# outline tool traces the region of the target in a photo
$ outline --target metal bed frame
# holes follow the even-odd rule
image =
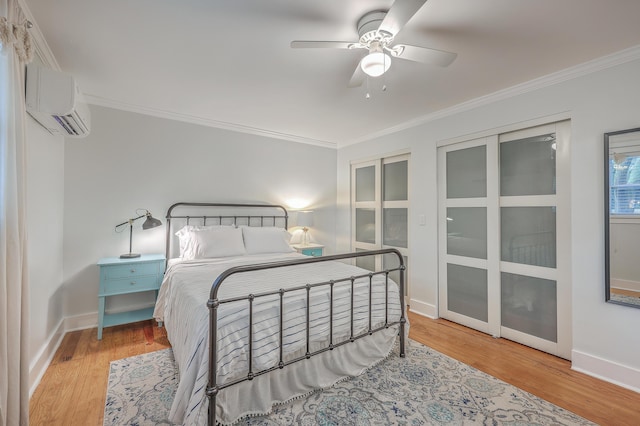
[[[212,285],[207,306],[209,310],[209,367],[206,394],[209,401],[208,426],[216,426],[216,397],[221,390],[239,383],[252,380],[257,377],[334,349],[395,325],[399,325],[399,356],[405,358],[405,347],[404,278],[405,267],[403,257],[397,249],[384,249],[334,255],[247,265],[229,268],[217,277]],[[314,283],[307,283],[292,287],[220,300],[217,295],[226,279],[233,275],[256,271],[323,262],[353,260],[360,257],[382,255],[386,254],[397,255],[399,267]],[[247,376],[222,384],[217,383],[217,335],[218,309],[222,304],[247,300],[249,313],[248,370]],[[192,203],[182,202],[171,206],[166,214],[167,226],[166,259],[171,257],[171,219],[184,219],[188,225],[192,219],[201,219],[204,226],[208,220],[215,219],[221,225],[225,219],[237,226],[239,218],[245,220],[248,226],[259,221],[259,226],[265,226],[265,219],[274,227],[280,220],[286,230],[288,223],[288,213],[284,206],[261,204]],[[279,295],[280,306],[279,325],[279,363],[268,369],[254,371],[252,363],[253,341],[253,306],[256,299]],[[306,291],[306,351],[304,355],[284,361],[283,342],[284,295],[295,291]],[[311,289],[317,287],[329,287],[330,296],[329,317],[329,346],[314,351],[310,350],[310,319],[309,306]],[[351,295],[351,331],[348,339],[337,342],[333,339],[334,286],[341,283],[350,283]],[[364,278],[369,280],[369,320],[368,329],[363,333],[354,335],[354,285],[356,280]],[[206,214],[190,215],[172,215],[173,210],[180,207],[251,209],[270,209],[281,212],[277,214],[210,215]],[[385,317],[384,324],[372,329],[372,280],[375,275],[385,275]],[[399,271],[399,279],[400,319],[390,323],[388,318],[389,296],[389,273]]]

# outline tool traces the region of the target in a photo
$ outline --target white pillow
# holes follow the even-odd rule
[[[243,237],[242,230],[234,227],[227,227],[223,228],[186,231],[190,239],[184,248],[183,259],[216,258],[220,257],[241,256],[246,253],[243,241]]]
[[[292,235],[283,228],[271,227],[254,227],[242,226],[241,228],[243,235],[245,248],[247,254],[274,253],[283,253],[295,251],[288,243]]]
[[[184,257],[184,252],[186,247],[190,240],[191,236],[188,231],[201,230],[209,230],[214,231],[222,229],[236,228],[234,225],[186,225],[174,234],[179,238],[180,253],[180,257]]]

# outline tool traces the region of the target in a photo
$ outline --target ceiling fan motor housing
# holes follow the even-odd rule
[[[386,11],[374,11],[366,14],[358,21],[357,28],[360,39],[359,41],[362,45],[369,46],[372,41],[378,42],[384,46],[392,42],[393,36],[392,34],[382,31],[378,31],[381,24],[387,13]]]

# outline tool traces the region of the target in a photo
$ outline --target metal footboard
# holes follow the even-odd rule
[[[213,283],[207,304],[210,313],[209,336],[209,362],[208,383],[206,392],[209,402],[208,424],[212,426],[216,425],[216,397],[221,390],[284,367],[365,337],[399,323],[400,349],[400,356],[405,357],[405,328],[404,297],[405,267],[403,257],[397,249],[378,250],[292,260],[234,267],[223,272]],[[399,267],[310,284],[304,284],[293,287],[219,300],[218,293],[225,280],[232,275],[256,271],[322,262],[347,260],[367,256],[385,255],[383,254],[396,254]],[[218,308],[222,304],[235,302],[245,300],[249,303],[248,372],[247,376],[222,384],[217,383],[218,346],[217,341]],[[279,295],[280,312],[279,319],[279,363],[270,368],[254,372],[252,363],[253,355],[253,312],[255,299]],[[304,355],[285,361],[283,351],[283,338],[284,298],[286,293],[306,290],[306,351]],[[329,346],[314,351],[310,351],[310,298],[311,288],[329,287],[330,296],[329,329]],[[351,282],[351,326],[350,337],[346,340],[335,343],[333,338],[334,304],[333,290],[337,283]],[[354,285],[356,280],[369,277],[369,320],[368,331],[354,336]],[[384,325],[372,329],[372,280],[375,275],[385,275],[385,314]],[[393,322],[388,322],[389,294],[389,272],[399,271],[400,320]]]

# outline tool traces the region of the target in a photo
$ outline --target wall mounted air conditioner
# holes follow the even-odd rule
[[[73,137],[85,137],[90,131],[90,112],[75,82],[74,78],[70,75],[33,64],[28,64],[26,78],[26,104],[27,112],[52,134]]]

